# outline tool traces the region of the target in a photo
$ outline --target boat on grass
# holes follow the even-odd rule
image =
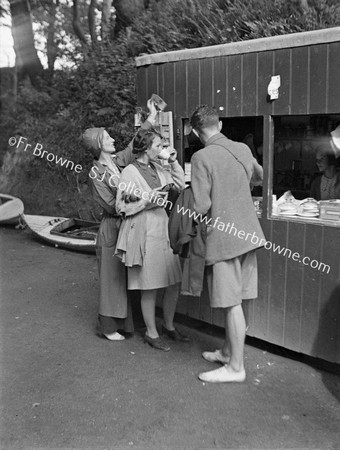
[[[19,223],[20,217],[24,211],[24,205],[22,201],[18,198],[7,194],[0,194],[0,225],[14,225]]]
[[[51,216],[33,215],[28,215],[24,214],[23,218],[28,227],[36,237],[57,247],[88,253],[95,253],[96,249],[96,241],[100,223],[98,222],[90,221],[74,218],[68,218]]]

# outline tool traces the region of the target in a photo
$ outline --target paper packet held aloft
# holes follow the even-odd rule
[[[167,104],[161,97],[156,94],[152,94],[151,99],[149,100],[153,101],[159,111],[162,111],[166,108]]]

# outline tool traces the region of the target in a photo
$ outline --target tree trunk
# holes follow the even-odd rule
[[[113,0],[113,5],[116,10],[116,32],[120,31],[122,28],[126,28],[127,26],[131,25],[133,19],[139,15],[143,11],[144,11],[148,3],[148,0]]]
[[[86,36],[82,28],[79,18],[78,4],[78,0],[73,0],[73,28],[76,35],[79,39],[84,45],[87,45],[87,41]]]
[[[93,44],[95,45],[97,42],[97,38],[95,26],[95,16],[96,0],[91,0],[90,7],[89,5],[88,15],[89,29],[91,37],[92,43]]]
[[[102,12],[101,27],[101,36],[103,41],[108,39],[110,34],[110,24],[111,12],[112,0],[103,0]]]
[[[309,8],[308,0],[300,0],[300,6],[303,11],[306,12],[310,9]]]
[[[59,0],[50,0],[49,9],[49,22],[47,38],[47,50],[48,68],[51,79],[53,75],[54,66],[57,55],[58,48],[55,42],[55,32],[56,28],[55,27],[57,7],[59,6]]]
[[[10,7],[12,19],[12,32],[14,44],[14,48],[16,55],[16,64],[20,72],[29,76],[32,84],[36,84],[36,78],[43,73],[43,67],[39,58],[35,47],[31,13],[29,2],[28,0],[10,0]]]

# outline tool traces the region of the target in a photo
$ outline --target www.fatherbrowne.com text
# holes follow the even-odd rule
[[[217,228],[220,231],[225,233],[232,234],[239,239],[250,240],[251,243],[263,247],[267,250],[271,250],[275,253],[290,258],[294,261],[298,262],[317,270],[328,273],[330,272],[330,266],[322,262],[319,262],[307,256],[302,257],[299,252],[293,252],[289,248],[283,247],[272,242],[258,237],[255,232],[251,233],[247,233],[242,230],[238,230],[233,222],[223,223],[225,222],[219,220],[220,216],[214,219],[191,210],[182,206],[176,205],[176,211],[178,214],[187,215],[192,218],[197,222],[205,223],[209,227]],[[116,187],[129,194],[133,194],[142,198],[156,203],[160,206],[168,207],[172,211],[173,205],[171,201],[160,198],[153,198],[154,193],[143,192],[141,189],[134,187],[133,183],[117,182]]]
[[[322,262],[318,262],[317,260],[311,260],[311,258],[307,256],[302,257],[299,252],[293,252],[288,248],[283,247],[272,242],[258,237],[255,232],[251,233],[247,233],[242,230],[238,230],[233,222],[232,223],[228,222],[227,224],[221,221],[219,221],[220,217],[213,219],[191,210],[177,205],[177,212],[187,216],[187,214],[197,222],[205,223],[209,227],[217,228],[219,231],[231,234],[247,241],[249,239],[252,244],[262,246],[267,250],[271,250],[274,252],[292,259],[292,260],[326,273],[330,273],[330,266]]]

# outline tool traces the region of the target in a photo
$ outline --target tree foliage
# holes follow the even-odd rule
[[[138,52],[149,53],[221,44],[231,42],[313,30],[340,25],[340,3],[336,0],[309,0],[309,9],[302,8],[300,0],[244,0],[240,1],[230,0],[189,0],[185,1],[175,0],[169,0],[165,2],[153,2],[134,22],[130,39],[130,46]]]

